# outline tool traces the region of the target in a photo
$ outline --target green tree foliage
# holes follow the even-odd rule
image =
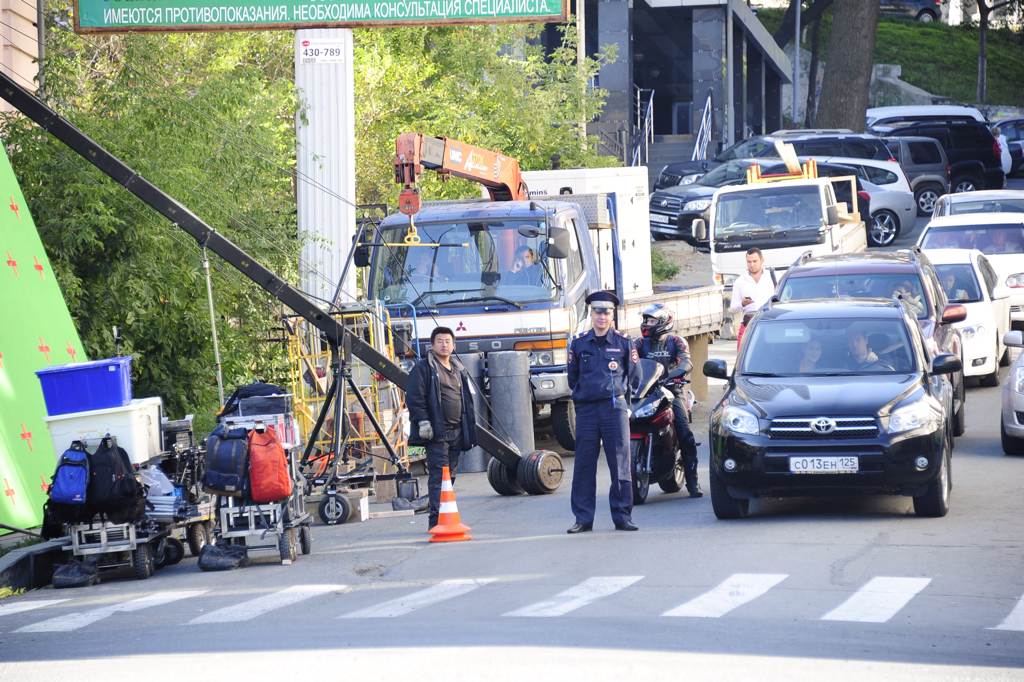
[[[85,40],[57,27],[49,32],[46,58],[41,65],[42,97],[68,119],[140,173],[278,273],[293,279],[298,251],[294,193],[289,171],[293,163],[295,98],[292,80],[291,36],[285,33],[137,35]],[[3,139],[90,358],[113,356],[112,325],[122,327],[123,353],[134,355],[133,378],[136,395],[161,395],[167,413],[212,412],[217,400],[209,315],[199,252],[195,242],[32,123],[15,115],[2,120]],[[284,350],[264,341],[277,322],[267,296],[213,256],[214,280],[225,381],[228,388],[252,378],[285,379]]]

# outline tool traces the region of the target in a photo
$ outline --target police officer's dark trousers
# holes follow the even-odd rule
[[[425,445],[428,473],[429,519],[428,527],[433,527],[438,521],[443,472],[443,468],[447,465],[453,486],[455,481],[458,465],[462,450],[462,429],[460,425],[450,427],[446,426],[446,431],[443,440],[436,440]]]
[[[680,446],[681,456],[687,489],[698,484],[698,475],[697,468],[698,464],[695,438],[689,426],[682,397],[677,395],[674,400],[672,405],[674,429]]]
[[[600,447],[603,443],[611,477],[609,496],[612,520],[617,523],[631,520],[632,492],[629,447],[629,427],[626,401],[620,396],[613,407],[611,398],[593,402],[575,403],[576,419],[576,445],[571,495],[571,505],[577,524],[592,524],[595,516],[596,502],[596,475]]]

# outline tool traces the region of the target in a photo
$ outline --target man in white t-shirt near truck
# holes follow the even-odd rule
[[[737,350],[739,350],[746,327],[756,311],[768,301],[773,294],[777,285],[776,277],[773,269],[769,268],[767,274],[763,267],[764,258],[760,249],[754,247],[747,250],[746,255],[747,270],[733,284],[730,308],[734,313],[742,313],[742,321],[738,331]]]

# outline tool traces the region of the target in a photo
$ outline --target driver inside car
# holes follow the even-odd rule
[[[880,362],[878,357],[869,347],[869,340],[867,334],[862,331],[854,329],[849,329],[846,333],[846,337],[848,353],[844,363],[847,370],[854,371],[860,371],[876,364],[885,364]]]

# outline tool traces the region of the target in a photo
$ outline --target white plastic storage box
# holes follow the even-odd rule
[[[133,464],[143,464],[159,456],[161,452],[160,427],[161,423],[162,400],[158,397],[132,400],[127,406],[47,417],[43,419],[49,430],[57,459],[77,440],[85,440],[91,451],[97,446],[96,441],[108,435],[115,437],[118,445],[126,451]]]

